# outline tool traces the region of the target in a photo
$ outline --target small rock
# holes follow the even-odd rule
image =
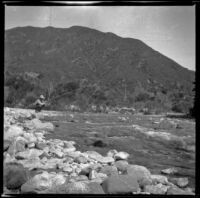
[[[12,142],[8,140],[5,140],[4,143],[4,151],[7,151]]]
[[[82,156],[78,156],[78,157],[74,159],[75,162],[81,164],[79,163],[84,163],[82,164],[87,163],[87,161],[88,161],[86,157]]]
[[[109,177],[102,183],[102,187],[105,193],[110,194],[128,194],[133,192],[137,192],[139,189],[139,185],[136,178],[133,177],[128,175],[113,175]]]
[[[35,143],[31,142],[33,143],[29,143],[28,146],[27,144],[28,148],[35,148]]]
[[[105,165],[107,166],[102,167],[100,171],[98,172],[106,174],[108,176],[114,175],[118,175],[118,171],[116,167],[115,166],[111,166]]]
[[[161,170],[161,173],[166,174],[173,174],[178,173],[178,170],[177,169],[172,167],[173,168],[169,168],[167,169]]]
[[[189,182],[188,178],[184,177],[185,178],[170,178],[169,181],[176,185],[177,185],[177,186],[182,188],[187,186]]]
[[[164,185],[160,183],[161,184],[153,185],[147,185],[144,187],[144,191],[147,192],[149,192],[151,194],[164,194],[168,191],[166,190],[170,187]]]
[[[36,143],[37,142],[37,138],[33,135],[35,134],[29,133],[24,133],[23,136],[27,141],[29,143]]]
[[[113,157],[114,159],[114,155],[118,153],[117,150],[110,150],[107,154],[108,157]]]
[[[124,152],[118,152],[118,153],[114,155],[115,160],[127,160],[130,155],[128,153]]]
[[[79,175],[73,179],[75,179],[75,181],[87,181],[88,179],[88,177],[84,175]]]
[[[168,184],[168,178],[166,176],[160,175],[151,175],[152,182],[155,184],[161,183],[162,184]]]
[[[73,171],[73,169],[71,167],[67,166],[63,168],[63,171],[68,173],[72,173]]]

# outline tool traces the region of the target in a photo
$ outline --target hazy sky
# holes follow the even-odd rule
[[[181,65],[191,70],[195,70],[195,6],[61,6],[57,7],[37,6],[5,6],[5,28],[8,29],[19,26],[28,26],[26,25],[42,27],[49,26],[67,28],[76,25],[84,26],[96,29],[105,32],[112,32],[122,37],[129,37],[139,39],[141,40],[151,47],[172,59]]]

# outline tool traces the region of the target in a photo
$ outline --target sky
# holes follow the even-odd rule
[[[139,39],[157,51],[170,58],[182,66],[191,70],[195,71],[195,17],[195,6],[88,6],[84,5],[84,6],[11,6],[5,6],[5,29],[8,29],[20,26],[28,26],[43,27],[50,26],[64,28],[68,28],[75,25],[85,26],[96,29],[103,32],[112,32],[118,36]]]

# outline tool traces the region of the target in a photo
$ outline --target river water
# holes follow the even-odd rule
[[[156,127],[162,118],[162,116],[150,116],[138,115],[124,116],[124,117],[128,118],[124,121],[118,118],[123,116],[118,114],[96,114],[74,113],[74,122],[70,122],[71,116],[68,114],[62,116],[48,117],[50,118],[45,117],[44,120],[53,122],[57,128],[54,133],[46,135],[46,139],[53,138],[67,140],[72,140],[76,142],[76,148],[81,151],[94,150],[104,155],[111,149],[115,149],[118,151],[124,151],[130,153],[129,163],[145,166],[150,170],[152,174],[161,174],[161,170],[168,168],[174,167],[178,170],[177,174],[169,177],[188,177],[190,187],[195,188],[195,122],[191,120],[181,119],[173,119],[172,122],[178,123],[179,127],[176,128]],[[99,140],[105,144],[94,145],[94,142]]]

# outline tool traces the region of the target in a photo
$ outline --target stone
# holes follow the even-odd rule
[[[35,143],[31,142],[33,143],[28,143],[28,145],[27,145],[29,149],[34,148],[35,148]]]
[[[19,152],[15,155],[16,159],[28,159],[36,157],[38,157],[43,154],[43,151],[36,149],[32,148],[34,149],[28,149],[24,151],[20,152]]]
[[[82,156],[79,156],[74,159],[75,162],[80,164],[81,163],[85,164],[86,162],[87,164],[87,160],[88,161],[86,157]]]
[[[182,188],[187,186],[189,182],[188,178],[184,177],[185,178],[170,178],[169,181],[176,185],[177,185],[177,186]]]
[[[63,166],[63,171],[68,173],[72,173],[73,172],[73,168],[69,167],[70,166],[65,166],[64,168]]]
[[[12,142],[8,140],[5,140],[3,144],[4,144],[4,151],[7,151]]]
[[[147,192],[149,192],[151,194],[166,194],[167,190],[169,187],[160,183],[161,184],[151,185],[147,185],[144,187],[144,191]]]
[[[106,174],[108,176],[114,175],[118,175],[118,171],[116,167],[115,166],[111,166],[107,165],[103,167],[102,167],[100,171],[98,172]]]
[[[56,157],[61,158],[65,155],[64,154],[60,149],[56,149],[52,148],[51,150],[50,148],[50,152],[54,154],[55,154]]]
[[[37,142],[37,138],[33,135],[35,134],[29,133],[24,133],[23,136],[27,141],[29,143],[36,143]]]
[[[84,175],[79,175],[73,179],[76,181],[88,181],[88,177]]]
[[[151,175],[152,183],[154,184],[158,184],[159,183],[167,185],[168,183],[168,178],[166,176],[160,175]]]
[[[17,137],[15,141],[16,141],[16,145],[15,146],[16,152],[20,152],[25,151],[25,147],[27,143],[26,139],[22,137]]]
[[[103,163],[103,164],[110,163],[114,162],[114,159],[111,157],[104,157],[100,154],[95,151],[86,151],[88,152],[84,152],[88,155],[88,157],[98,162]]]
[[[140,185],[140,187],[145,187],[143,186],[148,185],[152,184],[151,174],[149,170],[146,167],[137,165],[129,165],[127,168],[127,174],[136,178],[137,178],[137,180]]]
[[[36,119],[33,119],[29,121],[27,121],[24,125],[25,127],[29,129],[42,130],[50,132],[54,131],[54,125],[52,123],[48,122],[42,123],[39,119],[35,118]]]
[[[167,195],[194,195],[194,193],[192,192],[185,191],[175,186],[170,186],[167,191]]]
[[[128,175],[113,175],[109,177],[102,183],[102,187],[105,193],[108,194],[131,194],[133,192],[137,192],[139,189],[139,185],[136,178],[133,177]]]
[[[4,182],[5,186],[9,189],[19,189],[29,178],[29,172],[26,171],[22,165],[14,162],[12,163],[10,163],[4,164]]]
[[[72,148],[64,148],[63,151],[65,154],[70,155],[69,153],[72,153],[76,151],[76,148],[74,147],[70,147]]]
[[[173,168],[169,168],[162,170],[161,169],[161,173],[165,174],[169,174],[169,175],[173,174],[178,173],[178,170],[176,168],[172,167]]]
[[[115,162],[114,165],[118,170],[119,171],[121,171],[123,173],[127,172],[127,168],[129,164],[128,163],[126,160],[119,160]]]
[[[93,182],[89,182],[91,183],[88,183],[89,190],[88,194],[105,194],[105,191],[104,193],[103,189],[99,183]]]
[[[22,193],[51,193],[55,192],[55,191],[58,187],[64,185],[66,181],[66,177],[64,175],[60,174],[55,174],[49,173],[45,171],[41,174],[36,175],[27,182],[26,183],[22,185],[21,189]]]
[[[89,186],[87,186],[89,185],[83,182],[72,182],[74,183],[70,183],[66,185],[66,189],[65,190],[67,194],[88,194],[90,190]]]
[[[108,150],[107,156],[109,157],[113,157],[114,159],[114,155],[118,153],[117,150],[110,150],[109,152]]]
[[[130,155],[128,153],[124,152],[118,152],[118,153],[114,155],[115,160],[127,160],[128,159]]]
[[[21,127],[14,125],[13,126],[9,126],[11,127],[5,132],[4,130],[4,140],[10,140],[11,142],[17,138],[18,137],[24,134],[24,132],[22,128],[23,127]]]

